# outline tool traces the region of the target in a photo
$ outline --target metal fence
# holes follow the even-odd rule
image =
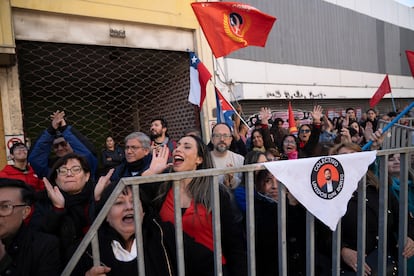
[[[384,141],[382,144],[382,149],[390,149],[404,147],[410,147],[414,146],[414,126],[412,126],[412,118],[405,118],[409,123],[409,125],[394,124],[388,131],[385,135]],[[387,121],[379,120],[378,124],[378,128],[383,129],[388,123]]]
[[[213,216],[215,275],[222,275],[221,258],[220,212],[218,176],[223,174],[240,172],[247,173],[246,198],[247,207],[246,214],[246,228],[248,264],[248,274],[252,276],[256,275],[255,252],[254,183],[253,179],[255,171],[265,169],[264,165],[254,164],[236,168],[212,169],[156,175],[153,176],[122,178],[98,215],[70,261],[61,275],[69,275],[91,242],[94,261],[95,266],[100,264],[99,250],[97,232],[112,205],[125,186],[132,185],[134,197],[134,213],[135,217],[138,260],[138,267],[139,275],[145,275],[143,248],[137,245],[143,244],[141,224],[142,220],[138,213],[139,199],[139,184],[167,181],[173,181],[174,185],[175,219],[176,234],[178,275],[185,275],[185,266],[182,229],[182,217],[180,205],[179,180],[186,178],[209,176],[213,176]],[[378,152],[377,156],[380,160],[379,175],[380,187],[379,191],[380,195],[379,222],[378,275],[385,275],[387,252],[386,248],[387,240],[388,178],[387,164],[389,155],[399,153],[401,162],[400,183],[408,183],[408,176],[413,177],[412,163],[414,154],[414,147],[384,150]],[[279,275],[288,276],[287,265],[286,226],[286,189],[282,184],[279,190],[278,213],[278,230],[279,248],[275,248],[279,254]],[[365,251],[366,186],[365,177],[359,182],[358,189],[358,206],[358,270],[357,275],[364,275]],[[407,238],[408,192],[408,185],[401,185],[400,189],[398,248],[398,254],[401,256]],[[306,275],[311,276],[315,275],[315,227],[313,215],[307,212],[306,217]],[[340,260],[341,228],[339,223],[337,229],[332,235],[332,275],[340,275]],[[401,257],[398,262],[398,275],[407,276],[407,260]]]

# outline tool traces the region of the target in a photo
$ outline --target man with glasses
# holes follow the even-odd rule
[[[33,190],[23,182],[19,180],[0,178],[0,275],[59,275],[61,268],[59,248],[59,243],[56,237],[47,234],[34,231],[24,224],[24,220],[29,216],[34,197]]]
[[[86,158],[91,169],[91,175],[92,179],[96,179],[95,176],[97,169],[98,162],[94,148],[91,142],[77,130],[70,125],[68,125],[65,119],[65,112],[58,110],[51,115],[51,126],[42,133],[33,146],[29,155],[28,159],[34,170],[37,174],[39,178],[48,177],[51,169],[58,158],[62,157],[70,153],[76,153]],[[53,149],[54,158],[49,158],[50,154]]]
[[[150,175],[155,173],[159,173],[159,171],[150,171],[150,165],[152,160],[151,147],[151,141],[149,137],[144,133],[140,132],[134,132],[125,137],[125,160],[121,164],[117,166],[114,172],[111,177],[111,182],[116,185],[122,177],[129,177],[145,175]],[[160,153],[165,149],[169,148],[165,145],[158,149],[153,150]]]
[[[243,166],[244,161],[244,157],[241,155],[233,152],[229,150],[233,138],[231,129],[227,124],[223,123],[218,123],[213,127],[212,131],[212,135],[211,142],[214,148],[211,152],[211,156],[213,161],[214,167],[217,168],[236,167]],[[234,174],[228,174],[219,176],[219,183],[223,184],[232,189],[234,189],[240,184],[241,180],[241,173]]]
[[[22,142],[14,143],[10,149],[10,155],[13,161],[14,165],[6,165],[0,172],[0,178],[4,178],[17,179],[23,181],[27,184],[34,188],[36,192],[44,190],[44,184],[42,180],[36,175],[32,167],[28,163],[27,156],[28,158],[28,149],[26,145]]]

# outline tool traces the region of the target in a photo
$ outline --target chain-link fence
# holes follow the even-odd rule
[[[186,128],[199,126],[193,106],[187,100],[189,88],[189,62],[187,53],[180,52],[88,45],[82,45],[25,41],[17,41],[17,51],[20,82],[23,102],[24,128],[26,137],[32,141],[50,124],[49,115],[56,110],[64,110],[67,116],[67,121],[73,125],[92,141],[99,151],[103,146],[106,136],[112,134],[116,142],[122,143],[125,136],[131,132],[136,130],[148,133],[151,118],[163,116],[169,124],[169,134],[174,138],[178,138]]]

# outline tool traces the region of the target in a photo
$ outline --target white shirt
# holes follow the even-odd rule
[[[117,260],[126,262],[131,261],[137,257],[136,239],[134,239],[132,247],[130,252],[123,248],[121,244],[118,241],[114,240],[111,243],[112,248],[114,255]]]
[[[212,153],[211,151],[211,155],[215,169],[216,168],[238,167],[243,166],[244,162],[244,157],[241,155],[233,152],[229,150],[227,150],[225,156],[221,157],[216,156],[213,151]],[[234,189],[240,184],[242,177],[242,173],[235,173],[233,177],[234,177],[234,183],[233,183],[231,188]],[[223,184],[224,180],[224,175],[220,175],[219,178],[219,183]]]

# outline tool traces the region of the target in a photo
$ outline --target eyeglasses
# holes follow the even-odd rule
[[[301,128],[300,133],[309,133],[312,131],[309,129],[302,129]]]
[[[143,148],[144,147],[136,146],[125,146],[125,151],[132,150],[134,152],[135,152],[139,149]]]
[[[216,139],[228,139],[232,137],[232,135],[230,134],[212,134],[212,137]]]
[[[294,141],[285,140],[287,141],[283,141],[284,146],[285,145],[292,144],[296,144],[296,142]]]
[[[16,205],[10,204],[1,204],[0,207],[0,216],[10,216],[12,214],[15,207],[19,207],[28,206],[27,204],[14,204]]]
[[[61,147],[65,147],[67,146],[67,142],[65,141],[61,141],[61,142],[53,144],[53,148],[56,149],[60,148],[59,147],[59,146]]]
[[[63,167],[56,170],[59,175],[62,176],[67,176],[69,171],[72,175],[76,175],[80,173],[82,171],[82,167],[80,166],[72,166],[74,167],[70,168]]]

